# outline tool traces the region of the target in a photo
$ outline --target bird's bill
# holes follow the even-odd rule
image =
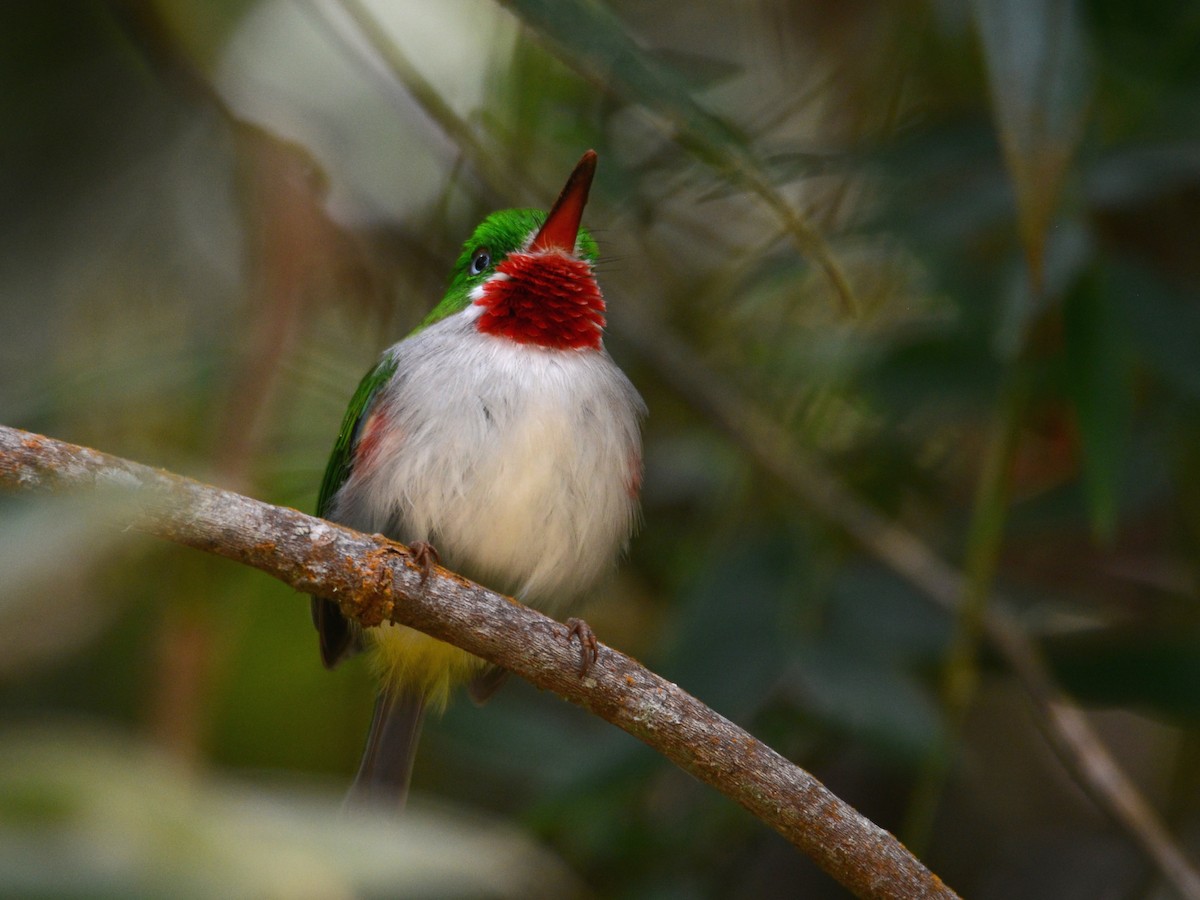
[[[545,222],[533,239],[529,249],[535,252],[558,250],[568,253],[574,252],[583,212],[597,165],[597,154],[592,150],[587,150],[580,159],[550,211]]]

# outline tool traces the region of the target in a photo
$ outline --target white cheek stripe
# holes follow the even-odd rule
[[[490,277],[480,284],[470,290],[467,295],[468,299],[475,303],[479,303],[484,298],[487,285],[492,283],[506,281],[510,280],[510,276],[504,272],[495,272]]]

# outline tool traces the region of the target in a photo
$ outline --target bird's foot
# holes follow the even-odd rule
[[[579,676],[585,676],[598,657],[598,643],[592,628],[582,619],[573,617],[566,620],[565,624],[568,630],[567,639],[578,638],[580,645],[580,663]]]
[[[411,559],[420,567],[422,584],[427,581],[434,565],[441,562],[439,553],[433,545],[427,541],[419,540],[409,544]]]

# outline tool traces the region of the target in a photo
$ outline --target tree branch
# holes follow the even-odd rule
[[[762,469],[774,475],[812,510],[838,527],[858,543],[861,548],[951,614],[958,612],[967,588],[965,576],[939,556],[913,532],[892,521],[856,496],[747,395],[711,371],[695,353],[666,328],[627,306],[609,323],[684,397],[750,455]],[[1058,685],[1039,647],[1008,609],[1003,596],[993,590],[989,607],[982,612],[980,623],[983,636],[1005,662],[1028,695],[1039,725],[1066,769],[1106,815],[1125,832],[1182,898],[1200,900],[1200,874],[1155,810],[1118,763],[1075,702]]]
[[[82,447],[0,425],[0,488],[12,491],[100,490],[124,495],[134,502],[114,505],[112,525],[134,529],[253,566],[301,591],[337,599],[344,613],[369,627],[388,620],[412,626],[512,671],[533,683],[589,710],[642,740],[681,768],[730,797],[780,833],[857,896],[868,898],[949,898],[957,896],[889,834],[835,796],[814,777],[677,687],[623,654],[603,645],[586,678],[577,674],[578,654],[561,623],[437,566],[426,581],[404,547],[379,536],[368,536],[320,519]]]

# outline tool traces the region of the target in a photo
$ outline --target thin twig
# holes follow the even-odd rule
[[[934,749],[929,753],[916,780],[906,822],[901,833],[906,841],[919,848],[927,844],[961,737],[966,718],[975,698],[979,680],[979,653],[986,613],[994,593],[1008,512],[1012,459],[1017,447],[1020,422],[1028,401],[1030,376],[1020,363],[1016,363],[1001,392],[1002,401],[992,424],[981,468],[967,536],[964,567],[965,589],[954,611],[954,626],[940,678],[944,726]]]
[[[470,159],[475,170],[494,194],[517,201],[545,195],[547,189],[533,183],[524,172],[510,165],[499,165],[499,153],[486,146],[476,135],[475,129],[455,112],[435,86],[423,76],[371,11],[360,0],[338,0],[338,5],[380,60],[389,76],[402,86],[409,96],[458,151]],[[339,48],[354,62],[365,62],[360,47],[349,44],[343,37],[339,39]],[[329,18],[329,12],[320,5],[309,2],[304,7],[322,19],[334,36],[338,35]]]
[[[669,384],[748,453],[760,467],[777,478],[818,515],[842,529],[866,551],[951,614],[957,613],[968,587],[964,576],[930,549],[917,535],[890,520],[859,498],[796,441],[788,431],[727,380],[719,377],[687,346],[666,328],[625,306],[609,322]],[[1076,704],[1056,683],[1040,650],[1012,615],[1003,596],[993,591],[991,607],[982,613],[982,634],[1018,678],[1033,703],[1040,724],[1064,766],[1103,812],[1124,830],[1183,898],[1200,900],[1200,875],[1171,835],[1157,813],[1117,763]]]
[[[337,599],[344,613],[369,627],[387,620],[412,626],[505,668],[621,727],[691,774],[721,791],[779,832],[857,896],[868,898],[951,898],[957,896],[889,834],[835,796],[814,777],[674,685],[624,655],[602,644],[586,677],[578,675],[578,654],[563,624],[439,567],[426,574],[402,545],[136,463],[0,425],[0,489],[34,491],[93,489],[119,493],[135,502],[113,504],[113,526],[134,529],[253,566],[301,591]]]

